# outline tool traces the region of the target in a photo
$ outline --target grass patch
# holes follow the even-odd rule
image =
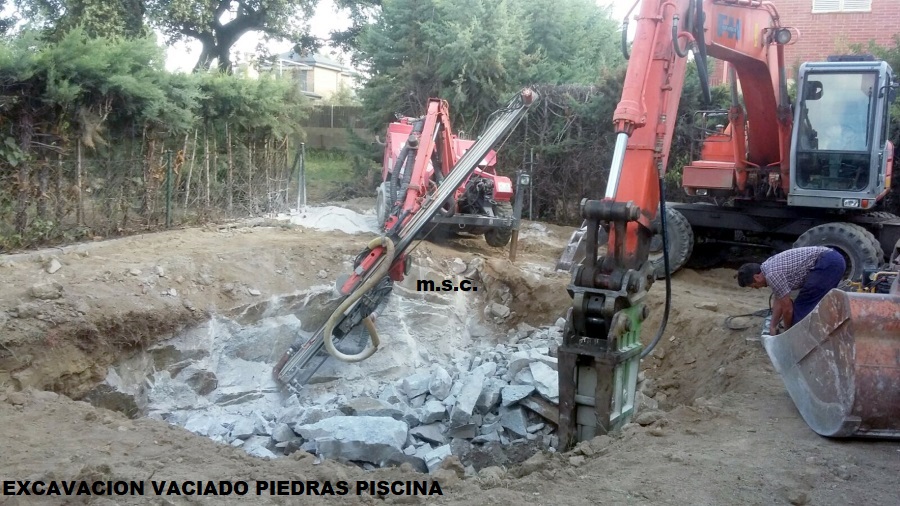
[[[339,150],[309,150],[306,154],[307,197],[309,203],[315,203],[334,200],[342,200],[362,196],[375,196],[373,177],[380,175],[380,169],[376,163],[361,158]]]

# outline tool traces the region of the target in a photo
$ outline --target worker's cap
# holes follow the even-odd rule
[[[751,285],[754,281],[754,275],[761,272],[760,264],[756,263],[747,263],[740,267],[737,274],[737,280],[740,287],[746,287]]]

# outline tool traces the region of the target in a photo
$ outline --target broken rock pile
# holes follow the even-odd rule
[[[556,358],[550,355],[561,340],[561,321],[539,330],[522,324],[510,337],[507,343],[475,352],[449,366],[434,364],[430,370],[418,372],[386,385],[370,395],[347,400],[337,400],[304,408],[295,397],[269,423],[260,417],[255,427],[233,426],[223,438],[255,455],[270,457],[302,450],[327,458],[355,462],[367,468],[407,463],[421,472],[434,472],[448,456],[455,455],[472,471],[509,462],[506,451],[510,445],[530,445],[531,451],[522,452],[527,457],[539,448],[555,451],[559,443],[556,434],[559,395]]]

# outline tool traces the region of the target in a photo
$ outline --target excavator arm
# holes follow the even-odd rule
[[[637,16],[637,25],[621,98],[613,118],[616,129],[616,144],[603,200],[583,200],[585,260],[574,269],[568,290],[573,299],[559,353],[560,411],[560,439],[565,446],[621,427],[635,412],[635,390],[640,358],[645,353],[640,340],[641,323],[648,315],[645,297],[655,277],[649,258],[650,242],[660,221],[665,230],[665,213],[660,213],[662,180],[666,169],[686,68],[687,44],[696,48],[695,57],[705,80],[705,56],[713,56],[732,65],[744,84],[745,113],[738,103],[733,104],[733,118],[748,118],[752,160],[736,157],[729,170],[750,165],[779,168],[787,185],[791,114],[784,83],[783,44],[786,38],[773,5],[759,0],[644,0]],[[609,231],[606,253],[601,255],[596,243],[601,227]]]

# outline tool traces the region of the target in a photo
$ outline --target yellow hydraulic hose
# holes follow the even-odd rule
[[[341,316],[349,308],[370,289],[380,282],[389,271],[394,250],[394,244],[389,238],[382,236],[371,241],[367,246],[370,250],[382,245],[386,251],[372,275],[337,308],[325,324],[324,333],[324,345],[327,352],[334,357],[344,362],[359,362],[368,358],[376,352],[380,343],[375,324],[370,315],[361,320],[370,336],[371,344],[359,353],[354,355],[345,354],[336,349],[332,341],[334,327]]]

